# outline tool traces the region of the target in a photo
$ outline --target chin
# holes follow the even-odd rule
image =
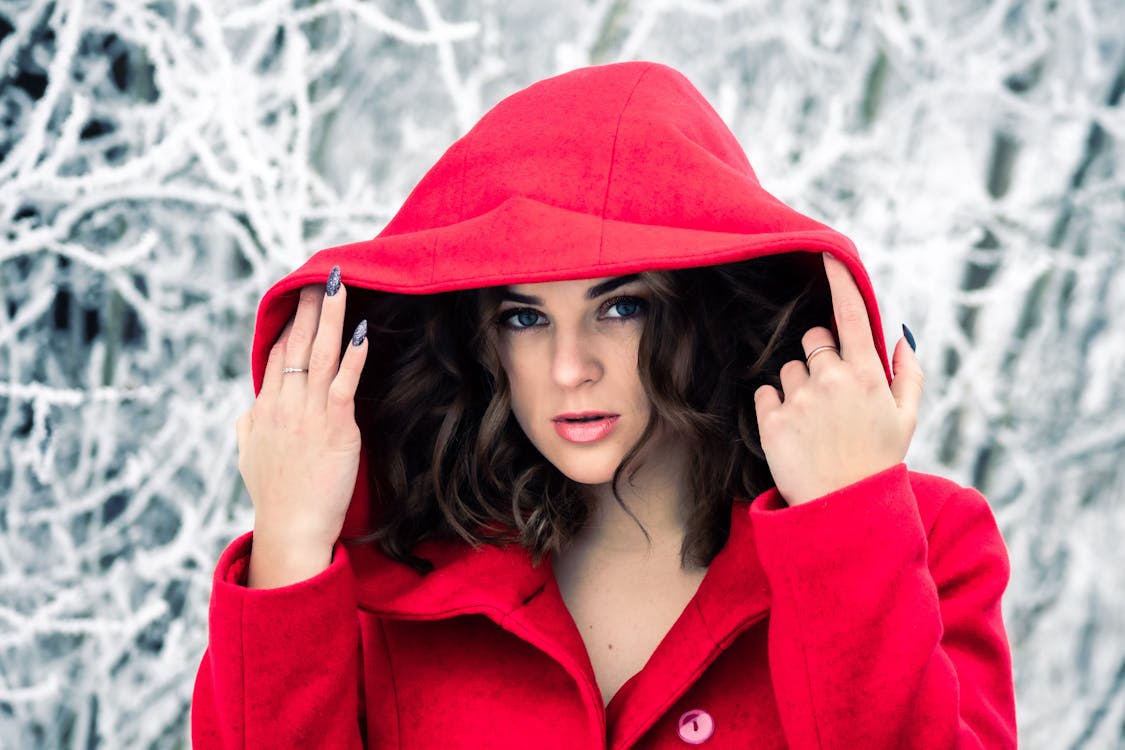
[[[574,482],[586,485],[602,485],[612,482],[614,474],[625,454],[623,450],[575,451],[571,446],[564,446],[562,451],[543,454],[552,465],[569,479]]]
[[[629,446],[639,439],[640,435],[628,434],[616,435],[595,444],[582,445],[569,442],[555,434],[553,428],[549,434],[546,430],[535,433],[524,432],[542,456],[571,481],[585,485],[605,485],[611,483],[615,472],[628,452]]]
[[[599,467],[583,466],[567,466],[552,462],[558,470],[574,482],[585,485],[601,485],[611,483],[617,465],[604,469]]]

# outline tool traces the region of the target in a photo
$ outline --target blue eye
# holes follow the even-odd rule
[[[607,312],[616,309],[618,314],[606,316],[612,319],[629,319],[639,316],[644,310],[645,302],[643,299],[635,297],[618,297],[607,302],[603,307]]]
[[[524,308],[518,308],[502,313],[500,321],[502,324],[510,328],[519,329],[534,327],[541,316],[539,313],[533,310]]]
[[[643,314],[648,303],[639,297],[615,297],[603,305],[602,309],[606,311],[614,309],[618,310],[618,315],[607,315],[606,317],[612,320],[628,320],[639,317]]]

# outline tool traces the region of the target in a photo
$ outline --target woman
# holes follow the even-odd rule
[[[214,576],[208,649],[200,667],[192,706],[195,747],[488,748],[680,747],[1015,747],[1013,679],[999,602],[1008,578],[1007,554],[987,504],[976,490],[904,467],[923,385],[910,338],[899,340],[888,363],[873,291],[853,245],[844,236],[790,209],[762,190],[732,134],[686,78],[661,64],[626,63],[583,69],[537,83],[499,103],[429,171],[378,238],[319,252],[267,292],[259,310],[252,361],[257,401],[238,421],[239,467],[255,507],[255,528],[224,551]]]

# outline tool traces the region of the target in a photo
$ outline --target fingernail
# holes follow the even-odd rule
[[[338,292],[340,285],[340,269],[339,265],[334,265],[327,280],[325,289],[327,296],[333,296]]]
[[[358,324],[353,334],[351,341],[352,345],[357,347],[362,344],[367,332],[367,322],[365,318]]]
[[[916,351],[916,345],[914,337],[912,333],[904,322],[902,325],[904,335],[906,339],[912,350]]]

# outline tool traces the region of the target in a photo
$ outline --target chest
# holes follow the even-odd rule
[[[641,665],[636,689],[620,693],[616,702],[605,710],[602,723],[595,722],[596,709],[578,687],[575,660],[556,656],[575,654],[581,643],[571,643],[570,630],[555,627],[564,614],[556,597],[540,594],[521,610],[543,608],[529,618],[514,616],[504,621],[540,645],[505,630],[493,619],[477,614],[430,620],[385,619],[361,612],[365,723],[369,750],[467,750],[480,747],[555,750],[601,747],[611,750],[682,750],[681,718],[687,711],[703,709],[711,716],[717,733],[705,747],[751,746],[768,750],[786,748],[769,673],[766,623],[760,622],[738,635],[716,653],[711,635],[699,618],[686,618],[666,633],[665,658]],[[526,629],[536,619],[548,627]]]
[[[640,671],[693,597],[705,574],[705,569],[689,571],[658,566],[636,569],[613,570],[607,567],[562,571],[561,577],[557,573],[560,592],[585,644],[603,700],[606,706],[622,685]]]

